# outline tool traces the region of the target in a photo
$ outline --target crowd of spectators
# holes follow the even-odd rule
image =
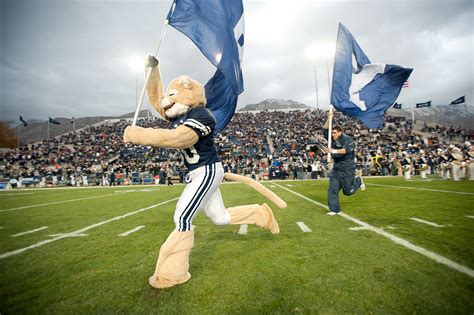
[[[175,150],[129,145],[125,145],[122,140],[124,128],[131,123],[126,120],[116,120],[94,125],[38,143],[25,145],[16,150],[0,152],[0,179],[21,182],[21,178],[38,185],[112,185],[146,183],[170,184],[174,181],[183,182],[186,174],[179,151]],[[328,171],[326,155],[310,149],[322,136],[322,126],[326,118],[326,113],[320,110],[300,111],[265,111],[253,113],[236,113],[227,128],[216,136],[216,142],[225,170],[259,179],[315,179],[326,176]],[[356,162],[363,175],[397,175],[396,166],[402,152],[407,152],[415,158],[423,155],[430,167],[432,173],[436,172],[439,154],[451,144],[459,145],[471,139],[471,131],[460,128],[422,125],[417,127],[403,117],[387,116],[383,129],[368,130],[358,120],[336,113],[334,122],[343,128],[343,132],[352,137],[357,144]],[[155,118],[139,120],[138,126],[167,128],[168,122]]]

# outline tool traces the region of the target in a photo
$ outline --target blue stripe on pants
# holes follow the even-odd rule
[[[194,214],[199,207],[201,201],[209,189],[212,185],[212,180],[214,177],[214,171],[210,168],[214,168],[213,164],[211,166],[206,166],[204,178],[199,187],[194,194],[194,195],[190,202],[186,205],[185,209],[181,215],[179,219],[179,231],[187,231],[191,229],[191,220]]]

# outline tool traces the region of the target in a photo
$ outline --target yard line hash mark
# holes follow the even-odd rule
[[[121,236],[124,237],[129,235],[140,230],[141,229],[145,227],[145,225],[141,225],[141,226],[136,227],[133,229],[122,233],[117,236]]]
[[[308,232],[312,232],[312,230],[307,226],[306,226],[304,222],[296,222],[296,223],[304,233]]]
[[[422,255],[437,262],[457,271],[465,274],[474,279],[474,270],[467,267],[438,254],[437,254],[417,245],[413,244],[406,240],[389,233],[380,228],[375,227],[356,218],[350,216],[344,213],[340,213],[339,216],[351,221],[369,230],[385,237],[400,245],[405,247]],[[325,209],[330,210],[327,206],[323,204],[291,190],[287,188],[275,183],[279,187],[310,202],[311,202]]]
[[[239,230],[238,233],[240,235],[246,235],[248,231],[248,225],[246,224],[242,224],[244,225],[241,225]]]

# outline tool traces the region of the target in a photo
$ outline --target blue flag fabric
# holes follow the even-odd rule
[[[416,108],[431,107],[431,101],[427,101],[429,102],[420,103],[416,103]]]
[[[216,119],[216,133],[224,129],[234,114],[239,94],[243,92],[243,80],[241,68],[244,40],[244,21],[242,0],[175,0],[175,6],[168,15],[169,24],[192,40],[205,56],[217,69],[214,75],[205,86],[207,102],[207,108],[212,111]]]
[[[59,124],[61,123],[56,120],[50,117],[49,118],[49,123],[58,124]]]
[[[463,97],[460,97],[457,99],[451,102],[450,105],[455,105],[465,103],[465,96],[461,96]]]
[[[23,124],[24,128],[25,127],[28,125],[26,121],[25,121],[21,115],[20,114],[19,119]]]
[[[343,113],[359,119],[369,128],[380,128],[383,124],[383,117],[387,109],[393,105],[397,98],[401,90],[404,83],[410,75],[413,69],[403,68],[397,65],[381,64],[372,64],[369,59],[362,50],[353,36],[342,24],[339,24],[336,52],[334,61],[331,102],[337,110]],[[353,66],[353,57],[355,57],[355,63]]]

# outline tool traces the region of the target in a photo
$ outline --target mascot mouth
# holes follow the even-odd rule
[[[171,101],[169,97],[165,97],[164,99],[163,97],[161,104],[161,108],[165,111],[166,111],[168,110],[174,106],[176,102],[172,101]]]
[[[174,118],[182,115],[186,113],[191,110],[191,107],[177,102],[172,104],[165,109],[163,106],[165,114],[170,118]]]
[[[163,110],[165,110],[165,111],[173,107],[175,103],[171,103],[169,104],[168,104],[164,106],[162,105]]]

